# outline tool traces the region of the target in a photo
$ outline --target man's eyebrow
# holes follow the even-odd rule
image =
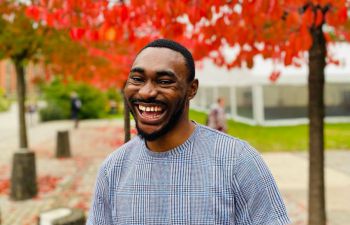
[[[143,68],[137,67],[135,67],[131,69],[130,72],[131,73],[139,73],[144,74],[144,72],[145,72]]]
[[[176,76],[174,72],[169,70],[161,70],[156,72],[157,76],[168,76],[174,78],[176,78]]]

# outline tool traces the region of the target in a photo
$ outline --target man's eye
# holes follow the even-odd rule
[[[142,78],[138,77],[131,77],[130,79],[133,81],[138,82],[142,82],[143,81]]]
[[[165,85],[173,83],[173,81],[172,80],[168,80],[162,79],[164,80],[159,80],[158,83],[161,84]]]

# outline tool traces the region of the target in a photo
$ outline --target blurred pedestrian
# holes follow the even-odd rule
[[[79,124],[79,113],[82,105],[81,101],[78,96],[76,92],[72,92],[71,95],[71,117],[73,121],[74,119],[74,128],[78,128]]]
[[[221,97],[219,98],[218,98],[216,103],[212,106],[208,116],[207,125],[208,126],[212,128],[220,131],[226,133],[227,131],[227,123],[225,111],[225,102],[223,98]]]
[[[114,99],[110,99],[109,102],[109,114],[116,114],[117,112],[117,103]]]
[[[29,124],[32,125],[34,124],[34,116],[37,110],[37,105],[35,101],[34,100],[30,100],[32,101],[29,101],[26,107],[26,110],[28,114],[29,120]]]

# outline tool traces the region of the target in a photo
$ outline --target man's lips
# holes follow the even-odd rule
[[[160,122],[165,114],[166,110],[166,106],[162,104],[162,105],[151,103],[135,103],[133,104],[137,112],[139,121],[142,123],[146,124],[150,124],[154,125]]]

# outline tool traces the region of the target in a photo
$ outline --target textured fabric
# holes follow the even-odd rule
[[[162,153],[154,153],[147,148],[143,139],[136,137],[111,154],[102,165],[97,178],[94,198],[87,223],[89,225],[136,224],[148,224],[152,225],[171,224],[179,225],[188,224],[208,225],[223,224],[248,225],[281,225],[289,223],[285,207],[273,178],[258,152],[244,142],[220,132],[201,125],[196,125],[196,129],[187,141],[181,145],[169,151]]]

